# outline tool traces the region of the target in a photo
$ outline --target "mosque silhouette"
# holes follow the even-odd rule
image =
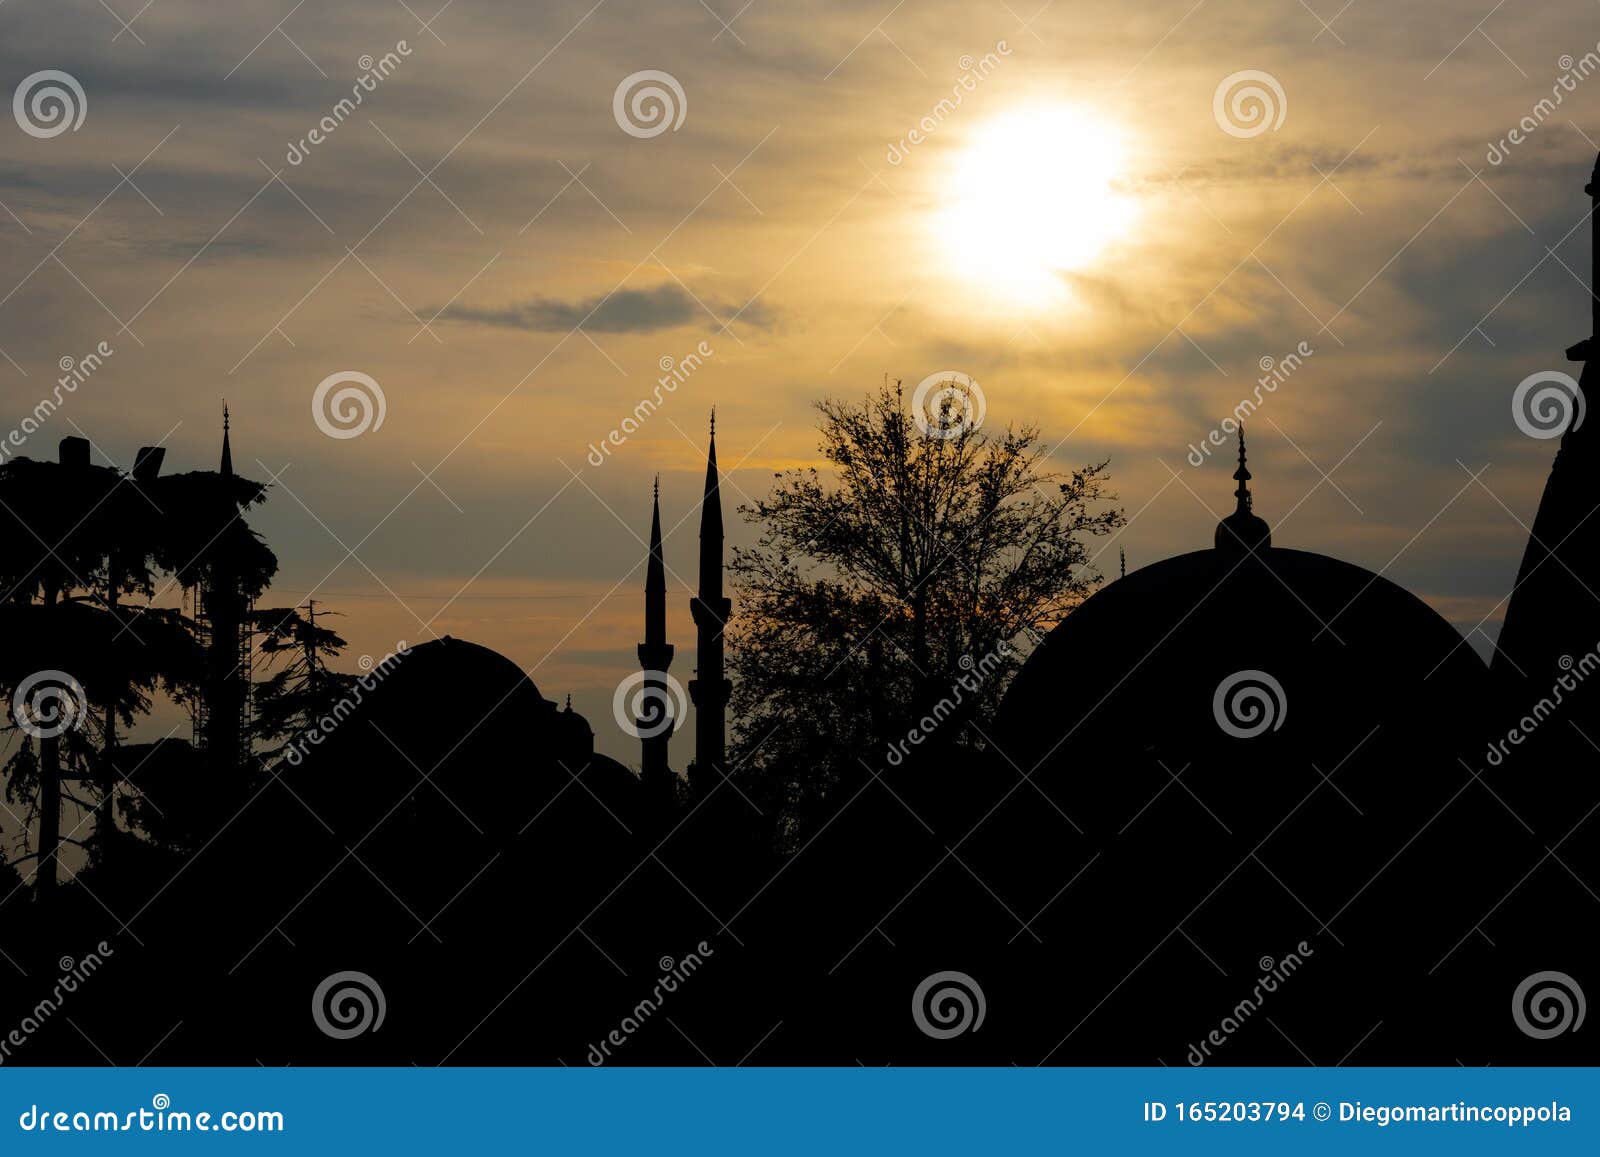
[[[417,645],[345,723],[295,767],[278,767],[249,807],[158,890],[110,869],[11,952],[41,962],[103,933],[116,948],[117,983],[87,986],[70,1011],[83,1036],[124,1064],[159,1042],[159,1063],[316,1064],[1597,1064],[1600,1033],[1584,1027],[1584,991],[1600,992],[1594,945],[1600,874],[1600,697],[1600,518],[1600,450],[1579,406],[1561,440],[1490,664],[1436,611],[1378,572],[1279,543],[1260,512],[1241,430],[1234,511],[1217,524],[1213,548],[1161,560],[1107,583],[1038,645],[1012,683],[982,751],[875,772],[802,848],[777,851],[728,762],[723,632],[737,612],[724,590],[721,486],[713,425],[701,506],[693,762],[675,773],[659,487],[652,507],[639,683],[640,772],[595,753],[591,723],[547,698],[514,663],[483,646],[450,638]],[[337,973],[372,982],[362,1033],[337,1033],[309,1009]],[[76,1034],[54,1032],[30,1059],[101,1063]],[[1588,340],[1570,349],[1583,394],[1596,390]],[[1600,161],[1587,191],[1600,208]]]

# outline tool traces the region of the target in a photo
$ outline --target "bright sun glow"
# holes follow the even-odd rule
[[[1126,231],[1134,213],[1132,201],[1113,188],[1125,162],[1121,139],[1113,128],[1076,108],[1055,107],[1017,112],[980,127],[955,164],[937,228],[959,278],[973,281],[983,293],[1002,295],[1009,304],[1049,305],[1063,295],[1061,272],[1085,269],[1101,254],[1107,244]]]

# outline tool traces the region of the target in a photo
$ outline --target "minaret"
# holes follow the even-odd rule
[[[1600,448],[1596,444],[1597,420],[1591,412],[1579,426],[1574,423],[1583,413],[1574,400],[1567,429],[1563,432],[1532,528],[1515,586],[1509,598],[1492,666],[1495,674],[1511,685],[1525,678],[1543,692],[1577,660],[1600,640],[1600,607],[1593,593],[1600,580],[1600,518],[1591,517],[1600,498]],[[1591,294],[1592,336],[1567,349],[1567,360],[1584,363],[1578,387],[1584,399],[1600,399],[1600,303]],[[1591,196],[1592,278],[1600,278],[1600,162],[1598,158],[1585,191]],[[1590,728],[1600,722],[1600,709],[1575,723],[1599,742],[1600,734]],[[1600,279],[1590,283],[1600,289]]]
[[[674,655],[674,647],[666,642],[666,587],[659,505],[659,481],[657,477],[654,489],[652,517],[646,584],[645,640],[638,645],[637,652],[645,676],[641,700],[652,714],[636,721],[642,744],[641,776],[647,782],[664,783],[671,774],[668,758],[668,745],[678,721],[672,717],[671,699],[665,676]]]
[[[201,607],[209,633],[207,644],[207,681],[203,740],[215,771],[232,772],[249,757],[247,727],[249,653],[243,634],[246,601],[239,588],[239,579],[233,549],[237,508],[232,488],[233,468],[230,440],[230,416],[225,403],[219,474],[222,479],[215,511],[221,525],[208,550],[212,558],[200,592]]]
[[[731,612],[731,600],[723,595],[723,554],[724,536],[715,441],[715,412],[711,414],[710,442],[701,517],[698,593],[691,601],[691,613],[697,628],[697,675],[689,684],[689,693],[696,707],[696,769],[701,773],[726,767],[726,712],[732,684],[724,675],[724,630]]]
[[[1246,452],[1243,424],[1240,422],[1238,434],[1238,467],[1232,477],[1239,483],[1235,493],[1237,510],[1220,521],[1215,530],[1214,543],[1216,549],[1238,553],[1251,553],[1271,548],[1270,526],[1253,512],[1253,499],[1248,484],[1252,476],[1246,464]]]

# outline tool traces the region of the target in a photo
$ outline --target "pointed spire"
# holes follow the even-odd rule
[[[1243,423],[1241,421],[1238,432],[1238,468],[1232,477],[1240,483],[1235,492],[1237,501],[1236,512],[1249,513],[1252,507],[1252,496],[1247,485],[1252,476],[1246,464],[1246,448]]]
[[[220,466],[220,473],[229,476],[233,476],[233,468],[229,435],[230,419],[228,407],[224,401],[223,430],[223,437]]]
[[[697,629],[696,678],[690,682],[689,693],[696,706],[696,775],[703,785],[711,782],[712,770],[724,767],[726,750],[726,711],[732,685],[725,676],[724,629],[731,613],[731,601],[723,594],[723,556],[724,534],[715,440],[715,413],[712,409],[706,478],[701,512],[698,592],[691,600],[691,613]]]
[[[1592,324],[1591,338],[1600,337],[1600,299],[1595,298],[1595,290],[1600,289],[1600,155],[1597,155],[1596,163],[1584,191],[1591,196],[1591,298]]]
[[[717,461],[715,438],[715,410],[713,406],[710,421],[710,438],[701,515],[700,536],[701,541],[699,586],[701,597],[720,598],[722,593],[723,546],[724,532],[720,493],[720,478]]]
[[[654,488],[646,583],[646,642],[650,644],[664,644],[666,635],[665,618],[666,587],[659,499],[659,477],[657,477]]]
[[[658,705],[669,702],[667,671],[672,661],[675,648],[666,641],[666,587],[659,499],[659,480],[658,476],[653,485],[652,515],[645,592],[645,639],[637,646],[637,653],[644,676],[644,688],[649,704]],[[668,758],[668,744],[677,725],[669,710],[665,716],[636,720],[641,741],[641,773],[656,788],[671,783]]]
[[[1246,465],[1246,451],[1243,424],[1239,424],[1239,444],[1238,467],[1232,476],[1237,482],[1235,511],[1217,524],[1214,537],[1215,547],[1220,550],[1254,552],[1271,547],[1270,526],[1253,512],[1253,497],[1247,484],[1253,476]]]

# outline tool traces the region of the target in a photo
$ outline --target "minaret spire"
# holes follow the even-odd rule
[[[657,475],[653,489],[652,517],[645,589],[645,640],[637,646],[638,657],[645,675],[641,700],[653,715],[636,721],[642,744],[641,777],[655,788],[667,784],[671,773],[668,758],[668,744],[678,722],[673,716],[666,674],[676,649],[666,641],[666,587],[659,502],[659,479]]]
[[[1247,484],[1252,476],[1247,466],[1246,448],[1243,423],[1241,421],[1238,432],[1238,467],[1232,477],[1240,483],[1235,492],[1237,502],[1236,513],[1251,513],[1252,498]]]
[[[1244,429],[1241,421],[1238,432],[1238,467],[1232,476],[1239,483],[1234,493],[1236,500],[1236,510],[1217,524],[1214,539],[1215,547],[1220,550],[1253,553],[1271,547],[1270,526],[1253,513],[1253,498],[1248,485],[1252,475],[1247,466]]]
[[[690,682],[689,692],[696,706],[696,778],[704,779],[711,770],[722,771],[726,761],[726,714],[732,683],[724,675],[724,631],[731,612],[731,600],[724,596],[723,575],[724,533],[715,442],[715,413],[712,409],[706,475],[701,514],[698,593],[691,601],[691,612],[697,628],[697,677]]]
[[[230,420],[228,405],[224,401],[223,430],[223,438],[219,471],[224,475],[233,476],[233,468],[229,434]]]

